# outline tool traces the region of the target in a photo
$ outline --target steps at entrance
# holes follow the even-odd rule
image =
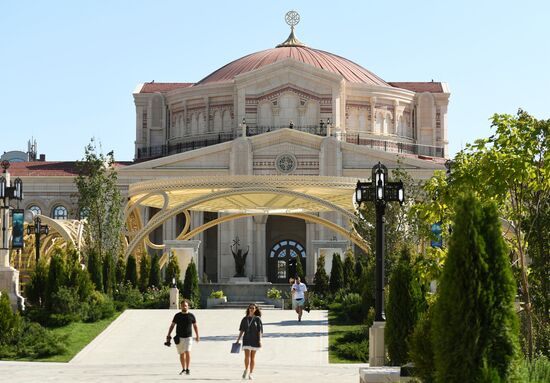
[[[210,307],[213,309],[240,309],[245,310],[251,302],[249,301],[230,301],[223,303]],[[262,310],[273,310],[278,309],[274,305],[261,301],[256,301],[252,303],[254,303]]]

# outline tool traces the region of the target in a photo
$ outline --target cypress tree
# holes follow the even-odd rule
[[[410,248],[406,247],[402,249],[400,258],[395,266],[390,278],[389,285],[389,292],[388,301],[386,307],[386,316],[385,337],[390,361],[392,365],[400,365],[405,364],[408,360],[408,342],[411,334],[418,319],[419,312],[419,308],[422,298],[419,285],[411,267],[411,252]]]
[[[116,272],[115,268],[116,268],[114,260],[113,255],[109,253],[106,253],[103,262],[103,291],[107,294],[112,296],[114,289],[116,281]]]
[[[34,270],[31,276],[30,281],[25,287],[26,296],[30,303],[39,307],[43,307],[46,299],[47,283],[48,278],[49,268],[44,257],[42,257],[36,265]]]
[[[488,258],[487,261],[489,273],[485,288],[491,290],[488,319],[488,331],[484,334],[488,337],[486,354],[488,367],[497,373],[502,381],[507,381],[511,365],[518,354],[519,346],[518,335],[519,331],[518,318],[515,312],[514,304],[516,288],[508,256],[508,250],[503,238],[500,222],[496,206],[492,203],[484,207],[483,230]],[[489,375],[493,372],[489,371]]]
[[[121,254],[120,254],[117,260],[116,267],[116,271],[115,276],[117,285],[125,282],[126,268],[126,262],[123,255]]]
[[[61,287],[65,285],[66,281],[66,277],[65,262],[61,250],[58,248],[56,248],[50,259],[50,263],[48,273],[48,277],[46,286],[45,305],[47,309],[52,309],[52,299],[53,295],[57,293]]]
[[[91,279],[95,286],[95,289],[99,291],[103,291],[103,273],[102,260],[96,250],[90,249],[88,253],[88,271],[90,275]]]
[[[314,278],[314,292],[321,297],[325,297],[329,292],[329,279],[325,269],[325,256],[321,255],[318,260],[317,265],[316,272]]]
[[[125,281],[130,283],[133,287],[137,287],[137,269],[136,260],[134,256],[133,255],[129,255],[127,262],[126,268]]]
[[[333,294],[337,292],[344,287],[344,280],[343,267],[340,255],[334,252],[332,260],[332,264],[330,278],[330,290]]]
[[[297,255],[296,260],[296,274],[300,277],[301,281],[305,283],[305,275],[301,261],[301,256],[299,255]]]
[[[166,269],[165,276],[165,284],[171,286],[172,284],[172,279],[175,279],[176,283],[180,280],[180,276],[181,274],[179,265],[175,255],[171,255],[169,259]]]
[[[193,260],[187,265],[183,287],[182,296],[190,301],[193,308],[200,308],[200,291],[198,283],[198,275],[197,270],[195,264]]]
[[[159,258],[157,254],[154,254],[152,258],[150,273],[149,282],[149,286],[151,287],[155,286],[156,288],[160,287],[160,269]]]
[[[148,286],[149,286],[149,280],[151,265],[150,259],[148,254],[143,254],[140,260],[139,281],[139,287],[140,291],[144,292],[146,291]]]
[[[343,277],[344,283],[344,287],[350,291],[356,284],[356,280],[354,260],[353,252],[349,249],[344,253],[345,258],[343,267],[344,279]]]
[[[353,285],[351,289],[353,293],[354,292],[361,294],[362,292],[362,287],[364,275],[366,272],[365,267],[362,261],[358,259],[357,259],[355,263],[355,278],[356,282],[354,286]]]
[[[439,298],[435,307],[433,333],[436,382],[465,382],[505,380],[517,346],[515,313],[513,311],[513,295],[514,286],[507,262],[506,247],[502,241],[498,217],[494,206],[483,207],[471,193],[457,200],[456,213],[450,245],[439,288]]]

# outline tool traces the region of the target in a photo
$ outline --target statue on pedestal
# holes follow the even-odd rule
[[[249,251],[249,245],[246,251],[243,255],[242,249],[240,247],[240,242],[238,236],[237,236],[230,247],[232,253],[235,261],[235,265],[236,273],[234,277],[245,277],[245,270],[246,258]]]

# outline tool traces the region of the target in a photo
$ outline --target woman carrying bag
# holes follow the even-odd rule
[[[242,336],[243,340],[243,348],[245,355],[244,361],[245,369],[241,377],[245,380],[248,374],[248,379],[252,380],[253,378],[252,374],[255,366],[255,357],[256,353],[261,347],[261,340],[263,332],[263,325],[261,319],[261,312],[259,308],[256,304],[252,303],[248,307],[246,311],[246,316],[241,321],[239,329],[240,332],[236,342],[239,343]]]

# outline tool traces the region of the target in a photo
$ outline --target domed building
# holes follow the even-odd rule
[[[128,201],[125,210],[128,244],[125,255],[160,253],[164,262],[171,256],[176,256],[183,270],[192,258],[197,265],[201,280],[223,283],[236,282],[285,283],[295,274],[296,260],[300,259],[308,279],[312,280],[320,255],[326,256],[328,271],[333,253],[343,253],[349,246],[368,247],[349,230],[355,218],[352,197],[358,179],[369,180],[373,166],[381,161],[390,170],[401,166],[416,179],[428,179],[436,169],[442,169],[447,155],[447,109],[450,93],[446,84],[438,82],[388,82],[358,64],[335,54],[306,46],[295,37],[293,24],[290,36],[276,47],[247,55],[231,62],[196,82],[180,83],[146,83],[138,85],[133,95],[136,109],[135,162],[117,164],[120,187]],[[16,163],[10,170],[13,177],[21,177],[25,185],[24,208],[58,220],[77,218],[74,180],[76,173],[74,163],[38,162]],[[239,262],[245,269],[236,270]]]

